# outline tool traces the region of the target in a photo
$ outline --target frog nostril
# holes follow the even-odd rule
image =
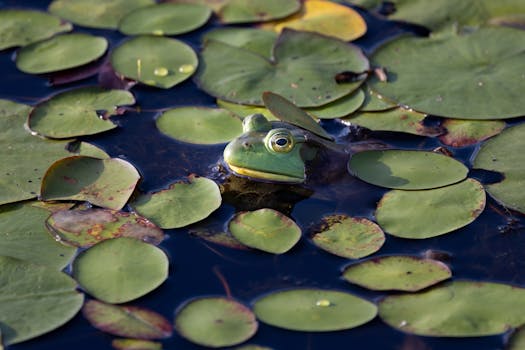
[[[245,140],[242,144],[242,146],[246,149],[250,149],[251,147],[251,143],[250,143],[246,141]]]

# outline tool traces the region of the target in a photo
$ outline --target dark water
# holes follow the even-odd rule
[[[341,199],[329,201],[319,198],[311,198],[300,201],[293,208],[290,215],[303,229],[305,236],[290,252],[278,256],[250,251],[240,251],[208,243],[189,235],[187,229],[167,230],[169,237],[161,246],[170,256],[170,277],[160,288],[132,304],[150,307],[172,320],[175,309],[183,302],[193,297],[209,295],[224,295],[225,291],[217,275],[217,269],[224,276],[234,297],[247,304],[262,294],[282,288],[302,286],[340,289],[376,301],[386,294],[369,291],[349,284],[340,279],[341,270],[349,261],[326,253],[313,246],[307,238],[308,228],[325,214],[341,213],[372,218],[376,202],[384,191],[355,180]],[[139,169],[143,177],[140,187],[144,192],[159,189],[191,173],[206,175],[219,160],[224,146],[191,146],[177,142],[162,135],[156,130],[154,120],[160,110],[171,107],[190,105],[214,106],[214,99],[197,89],[191,79],[167,91],[141,86],[132,88],[142,112],[131,111],[116,119],[121,127],[104,134],[84,139],[103,147],[110,155],[127,159]],[[484,213],[473,223],[450,234],[426,240],[407,240],[389,236],[379,254],[419,254],[430,248],[450,254],[450,263],[455,278],[505,282],[525,286],[525,232],[521,215],[508,212],[489,199]],[[324,333],[292,332],[261,324],[258,332],[250,342],[278,349],[400,349],[404,350],[503,349],[504,336],[456,339],[420,337],[407,335],[391,328],[377,318],[366,325],[347,331]],[[31,76],[16,70],[13,60],[14,50],[0,52],[0,97],[30,104],[56,93],[73,87],[98,84],[96,78],[89,78],[78,83],[51,87],[46,76]],[[10,348],[17,350],[34,349],[109,349],[113,337],[93,329],[79,314],[75,319],[56,331]],[[418,29],[380,20],[364,13],[371,30],[357,42],[368,54],[388,37],[409,30],[424,33]],[[387,133],[378,133],[371,136],[400,147],[430,149],[440,145],[435,139]],[[164,342],[164,349],[201,349],[175,334]],[[98,30],[75,27],[78,32],[84,31],[104,36],[110,40],[110,47],[115,47],[125,37],[114,31]],[[198,51],[201,34],[217,25],[212,21],[204,29],[178,37]],[[0,1],[0,7],[28,7],[45,9],[49,1],[19,1]],[[227,220],[235,211],[233,206],[225,204],[207,221],[219,225]],[[468,164],[475,150],[475,146],[454,150],[454,156]],[[325,125],[336,132],[341,128],[336,122]],[[490,178],[480,172],[471,175],[484,181]]]

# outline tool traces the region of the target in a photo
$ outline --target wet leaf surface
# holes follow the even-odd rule
[[[447,119],[441,125],[446,128],[447,132],[439,138],[442,143],[454,147],[466,147],[475,144],[500,133],[505,127],[505,122],[497,120],[496,121],[486,120],[471,120]]]
[[[133,238],[123,237],[100,242],[80,254],[73,263],[73,276],[85,291],[100,300],[109,303],[124,303],[140,297],[154,290],[164,282],[168,273],[168,258],[162,250],[152,245]]]

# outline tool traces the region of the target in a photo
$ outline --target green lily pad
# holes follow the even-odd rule
[[[76,282],[65,274],[53,268],[35,264],[4,256],[0,256],[0,310],[0,327],[4,344],[9,345],[31,339],[51,331],[64,324],[76,315],[83,303],[83,294],[76,292]]]
[[[110,343],[114,349],[121,350],[162,350],[162,343],[147,340],[135,339],[115,339]]]
[[[76,252],[75,248],[65,246],[55,241],[47,231],[45,227],[44,223],[50,212],[45,209],[33,206],[36,202],[26,202],[22,204],[12,204],[0,206],[0,256],[7,256],[37,264],[44,265],[60,270],[68,264]]]
[[[505,122],[497,120],[471,120],[447,119],[441,125],[446,128],[447,132],[439,138],[441,142],[449,146],[456,147],[463,147],[475,144],[500,133],[505,127]]]
[[[281,95],[301,107],[316,107],[336,100],[352,92],[360,85],[362,81],[338,84],[334,77],[339,73],[347,71],[360,73],[369,69],[368,60],[357,47],[339,40],[308,32],[301,32],[285,29],[278,38],[273,47],[273,58],[270,60],[249,50],[240,48],[217,41],[211,40],[206,43],[201,53],[203,63],[197,75],[197,81],[201,88],[213,96],[232,102],[251,105],[262,105],[261,95],[265,91],[271,91]]]
[[[168,189],[150,194],[144,194],[137,197],[130,205],[140,214],[146,217],[154,222],[162,228],[174,228],[183,227],[201,220],[207,217],[220,206],[222,199],[218,185],[212,180],[202,177],[190,176],[187,182],[179,182],[171,184]]]
[[[111,56],[111,63],[115,70],[120,74],[128,78],[139,81],[147,85],[168,89],[189,78],[196,71],[198,64],[198,60],[197,56],[191,47],[179,40],[155,36],[138,36],[125,42],[114,50]]]
[[[427,259],[411,256],[385,256],[371,259],[348,266],[343,273],[343,278],[349,282],[353,283],[372,290],[398,290],[415,292],[438,283],[451,277],[452,274],[448,266],[437,260]]]
[[[353,328],[366,323],[375,318],[377,311],[376,305],[366,300],[347,293],[333,290],[309,289],[305,288],[274,292],[258,299],[254,304],[254,311],[257,317],[261,321],[274,326],[291,330],[314,332],[334,331]]]
[[[265,208],[250,212],[241,212],[229,221],[229,229],[233,236],[240,241],[244,245],[271,253],[278,254],[284,253],[291,249],[299,240],[301,236],[301,230],[294,221],[279,212],[272,209]]]
[[[120,20],[128,13],[140,7],[156,4],[154,0],[113,0],[109,1],[105,0],[55,0],[49,5],[48,10],[52,13],[63,18],[67,19],[76,24],[87,27],[100,28],[116,29]]]
[[[74,154],[79,155],[102,159],[111,158],[105,151],[98,147],[92,144],[82,141],[80,142],[73,142],[68,145],[68,150]]]
[[[206,33],[203,37],[203,42],[210,40],[214,40],[237,47],[242,48],[270,59],[273,46],[277,38],[277,33],[265,30],[252,28],[216,28]]]
[[[357,89],[352,93],[337,100],[319,107],[315,107],[305,108],[305,111],[317,118],[322,119],[330,119],[341,118],[350,114],[354,112],[360,108],[365,99],[365,94],[361,89]]]
[[[31,130],[41,135],[52,138],[68,138],[76,136],[90,135],[116,128],[116,125],[106,118],[117,113],[117,107],[123,105],[130,105],[135,103],[135,99],[129,91],[123,90],[107,90],[96,87],[90,87],[71,90],[61,93],[42,103],[36,106],[31,113],[28,120],[28,125]],[[104,111],[103,119],[99,114],[100,111]]]
[[[168,258],[162,250],[152,245],[133,238],[121,237],[100,242],[80,254],[73,263],[73,275],[84,290],[99,300],[109,303],[124,303],[140,297],[154,290],[164,282],[168,274]]]
[[[250,115],[255,114],[262,114],[266,119],[270,121],[274,121],[278,120],[267,108],[259,106],[249,105],[244,105],[233,103],[227,101],[221,100],[217,100],[217,104],[220,108],[226,109],[243,118]]]
[[[241,0],[229,0],[218,10],[217,14],[224,24],[258,22],[267,21],[286,17],[300,10],[301,6],[301,2],[298,0],[253,0],[249,1]]]
[[[321,224],[314,231],[312,238],[313,243],[320,248],[336,255],[351,259],[358,259],[377,252],[385,242],[385,236],[380,227],[370,220],[363,218],[355,218],[344,215],[334,215],[324,217]]]
[[[490,195],[505,206],[521,212],[525,212],[525,196],[523,190],[525,159],[525,154],[521,151],[525,146],[525,124],[521,124],[505,130],[500,134],[488,140],[481,148],[474,161],[474,167],[503,173],[504,179],[500,182],[493,184],[489,184],[485,186]]]
[[[202,144],[212,144],[225,143],[242,134],[242,122],[240,118],[227,110],[217,108],[195,107],[181,107],[165,111],[156,121],[157,128],[163,133],[178,140],[191,143]]]
[[[174,35],[189,32],[198,28],[205,24],[211,16],[211,9],[207,6],[196,4],[176,4],[164,3],[150,6],[141,7],[127,14],[119,23],[119,31],[127,35],[151,34],[160,35]]]
[[[46,221],[46,225],[53,234],[57,240],[66,244],[78,247],[89,247],[103,240],[108,239],[122,237],[130,237],[142,240],[149,243],[157,245],[164,239],[164,235],[161,229],[146,219],[134,213],[123,212],[112,210],[91,208],[82,210],[63,210],[54,212]]]
[[[383,187],[409,190],[428,189],[440,187],[459,182],[467,177],[468,169],[465,165],[451,157],[439,153],[426,151],[400,150],[371,150],[357,153],[352,156],[348,164],[349,171],[355,176],[366,182]]]
[[[111,209],[118,210],[124,206],[130,197],[140,177],[139,173],[130,163],[118,158],[101,159],[82,156],[73,156],[56,161],[47,171],[42,181],[41,195],[42,200],[77,200],[88,201],[92,204]]]
[[[387,232],[392,235],[403,238],[422,239],[441,235],[462,227],[475,220],[481,213],[486,205],[485,193],[482,186],[477,180],[468,179],[456,184],[431,190],[408,191],[402,190],[393,190],[385,194],[377,205],[376,218],[380,226]]]
[[[250,309],[236,301],[229,298],[219,297],[207,297],[192,300],[183,305],[176,313],[175,318],[175,327],[179,334],[190,341],[197,344],[213,348],[236,345],[245,341],[252,337],[257,332],[258,324],[254,315]]]
[[[107,40],[103,37],[96,36],[80,33],[58,35],[44,41],[40,41],[23,47],[19,51],[16,57],[16,64],[17,68],[26,73],[36,74],[47,73],[63,70],[80,66],[93,61],[101,57],[105,52],[108,46]]]
[[[108,304],[95,300],[90,300],[85,303],[82,310],[85,318],[96,328],[110,334],[125,337],[131,337],[143,339],[156,339],[167,338],[172,335],[172,327],[169,321],[159,314],[145,308],[133,306],[119,306]]]
[[[520,350],[524,348],[525,346],[525,326],[521,326],[515,330],[511,335],[509,339],[505,348],[507,350]]]
[[[499,119],[523,116],[525,112],[525,102],[520,93],[525,89],[525,79],[521,78],[525,67],[525,52],[522,47],[525,40],[525,31],[503,28],[483,28],[467,34],[459,35],[451,33],[428,38],[418,38],[408,37],[393,41],[377,51],[373,58],[374,64],[385,67],[388,72],[388,82],[382,82],[375,78],[371,79],[371,87],[381,95],[421,112],[435,115],[461,119]]]
[[[23,46],[49,38],[58,33],[70,31],[73,27],[70,23],[61,21],[60,19],[44,12],[28,10],[8,9],[0,10],[0,32],[2,35],[0,38],[0,50],[18,46]]]
[[[525,289],[514,286],[496,283],[465,281],[455,281],[442,286],[436,287],[426,291],[414,294],[388,296],[379,303],[379,314],[382,320],[391,326],[404,332],[427,336],[454,337],[472,337],[494,335],[506,332],[509,328],[519,326],[525,322],[525,315],[522,311],[525,306]]]
[[[368,87],[367,83],[363,88],[365,95],[365,100],[360,108],[360,112],[374,112],[385,111],[399,106],[396,103],[385,99],[380,95],[375,92]]]
[[[40,181],[46,170],[54,161],[69,155],[67,148],[67,142],[45,140],[31,135],[24,127],[31,107],[6,100],[0,100],[0,149],[0,161],[3,169],[0,173],[0,204],[14,202],[34,198],[38,195],[40,188]]]

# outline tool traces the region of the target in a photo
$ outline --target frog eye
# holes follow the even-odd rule
[[[294,140],[292,135],[289,130],[285,129],[276,129],[269,132],[267,136],[267,140],[266,147],[271,151],[278,153],[285,153],[289,152],[293,149],[294,145]]]

